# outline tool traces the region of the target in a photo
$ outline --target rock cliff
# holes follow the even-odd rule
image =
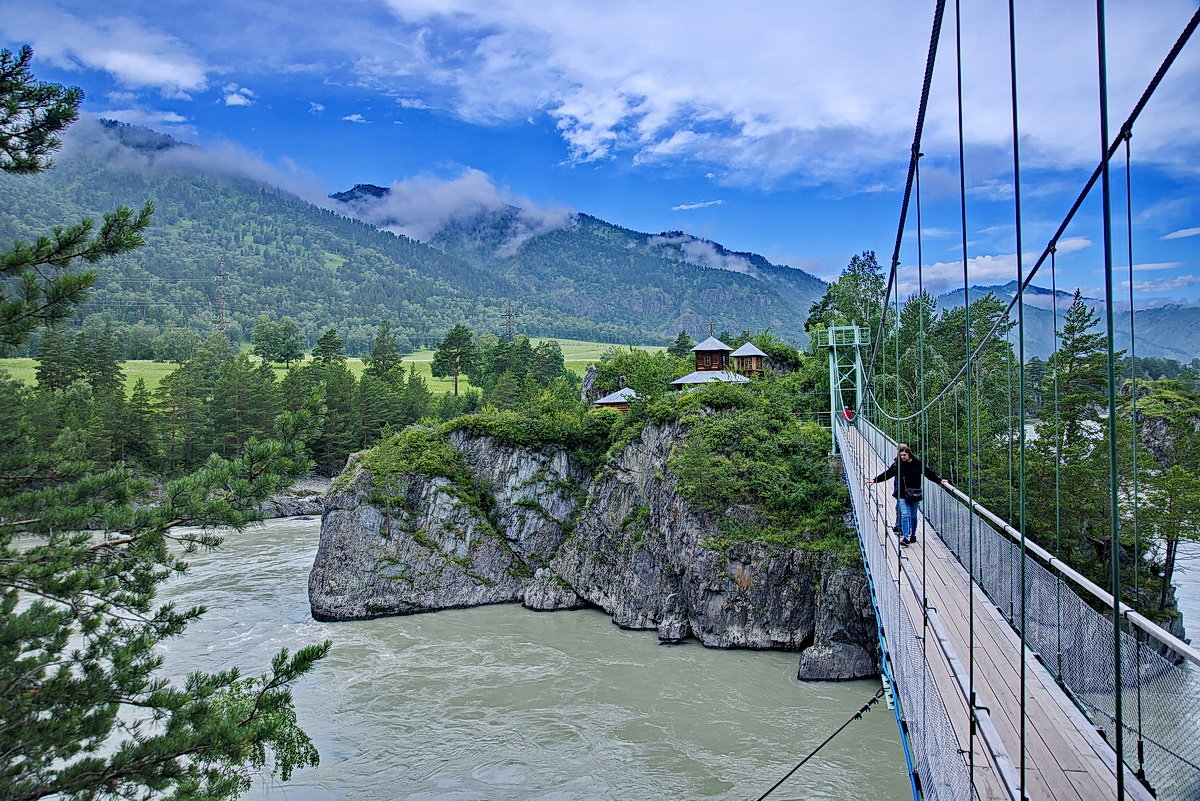
[[[857,567],[844,567],[832,554],[727,538],[711,518],[697,514],[679,492],[666,464],[672,448],[685,434],[679,424],[650,425],[593,478],[560,448],[517,449],[487,437],[454,433],[450,440],[472,477],[472,492],[443,477],[403,476],[385,493],[360,459],[352,462],[327,496],[320,544],[309,585],[313,616],[322,620],[346,620],[491,603],[520,602],[537,611],[598,606],[623,628],[654,630],[665,643],[694,637],[713,647],[780,648],[802,652],[799,676],[804,679],[851,679],[877,674],[878,648],[865,577]]]

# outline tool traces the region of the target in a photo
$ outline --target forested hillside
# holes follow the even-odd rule
[[[151,200],[156,208],[145,246],[106,265],[79,323],[100,327],[144,323],[151,328],[182,327],[205,333],[218,325],[221,293],[224,297],[230,337],[246,341],[258,315],[294,318],[311,345],[323,329],[336,324],[352,355],[369,349],[378,321],[389,319],[404,348],[433,342],[459,321],[484,330],[502,330],[504,313],[512,309],[523,332],[605,341],[658,341],[650,327],[641,324],[619,325],[543,307],[525,290],[451,255],[317,207],[275,188],[235,175],[202,170],[195,150],[149,132],[120,124],[91,129],[88,146],[78,143],[56,159],[56,168],[38,175],[0,175],[0,240],[32,240],[66,221],[94,218],[122,204],[136,208]]]
[[[95,330],[127,325],[135,341],[171,329],[189,329],[202,335],[218,326],[223,305],[229,337],[246,342],[258,316],[295,319],[309,347],[326,327],[336,326],[354,356],[368,349],[377,323],[387,318],[405,348],[429,345],[460,321],[478,330],[503,331],[508,316],[526,334],[600,341],[664,344],[682,328],[700,334],[711,320],[721,329],[771,331],[794,342],[804,343],[803,320],[824,284],[810,275],[679,233],[652,235],[623,229],[585,214],[565,215],[565,226],[526,231],[517,210],[452,222],[426,245],[309,203],[283,190],[249,178],[202,151],[146,129],[106,122],[81,124],[53,170],[30,176],[0,175],[0,239],[31,241],[63,222],[94,218],[122,204],[138,209],[149,200],[156,208],[145,246],[105,267],[84,314],[73,323]],[[371,199],[360,186],[347,198]]]

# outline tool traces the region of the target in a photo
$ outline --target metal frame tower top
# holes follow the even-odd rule
[[[864,373],[861,349],[870,344],[870,332],[865,328],[858,326],[835,326],[812,333],[812,346],[826,348],[829,355],[829,370],[831,453],[838,453],[837,437],[832,435],[839,420],[848,421],[856,414],[861,412],[864,396]],[[852,388],[854,393],[854,404],[851,408],[845,401],[845,391]]]

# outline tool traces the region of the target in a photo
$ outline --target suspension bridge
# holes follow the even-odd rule
[[[962,46],[959,2],[953,2],[953,33],[942,33],[947,3],[937,1],[901,214],[879,320],[816,330],[812,344],[829,352],[830,418],[834,453],[840,454],[878,622],[885,684],[893,701],[915,799],[1077,799],[1200,800],[1200,651],[1134,607],[1145,600],[1138,569],[1145,551],[1138,529],[1139,478],[1137,373],[1120,367],[1123,343],[1114,342],[1116,221],[1111,174],[1124,154],[1125,204],[1132,328],[1133,254],[1130,143],[1136,123],[1200,23],[1200,9],[1191,17],[1114,137],[1109,132],[1104,0],[1096,2],[1099,143],[1097,166],[1032,267],[1023,258],[1015,3],[1008,2],[1014,211],[1017,291],[1003,312],[972,320],[962,99]],[[1037,420],[1028,411],[1024,294],[1035,274],[1046,265],[1056,301],[1055,253],[1085,201],[1096,194],[1102,210],[1105,286],[1103,309],[1107,402],[1093,431],[1043,427],[1040,435],[1054,472],[1033,475],[1026,460]],[[915,215],[915,285],[922,287],[921,140],[935,64],[942,38],[953,39],[957,86],[963,285],[961,364],[943,365],[936,380],[927,368],[926,319],[916,308],[916,328],[902,353],[900,270],[910,212]],[[1105,546],[1099,557],[1110,577],[1105,588],[1059,551],[1072,488],[1062,476],[1067,453],[1084,453],[1108,470],[1107,531],[1090,533]],[[955,479],[940,485],[925,478],[916,542],[905,546],[893,530],[900,520],[890,484],[868,483],[896,460],[899,440],[932,452],[932,466]],[[1007,457],[1007,509],[995,513],[978,500],[987,462],[999,450]],[[1004,428],[979,429],[984,386],[1007,381]],[[1034,498],[1054,511],[1043,515],[1041,546],[1025,534],[1033,525],[1028,507]],[[1049,416],[1059,420],[1059,365],[1055,363]],[[1122,560],[1135,562],[1132,594],[1125,575]],[[1055,351],[1061,347],[1060,315],[1054,307]],[[1130,398],[1131,410],[1117,403],[1120,392]]]

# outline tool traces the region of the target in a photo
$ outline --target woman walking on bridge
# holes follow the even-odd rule
[[[948,484],[930,468],[924,465],[913,453],[909,445],[901,443],[898,447],[898,457],[888,469],[866,483],[874,484],[894,477],[893,497],[897,498],[898,527],[901,534],[900,544],[906,545],[916,542],[916,517],[919,503],[922,499],[922,475],[938,485]]]

